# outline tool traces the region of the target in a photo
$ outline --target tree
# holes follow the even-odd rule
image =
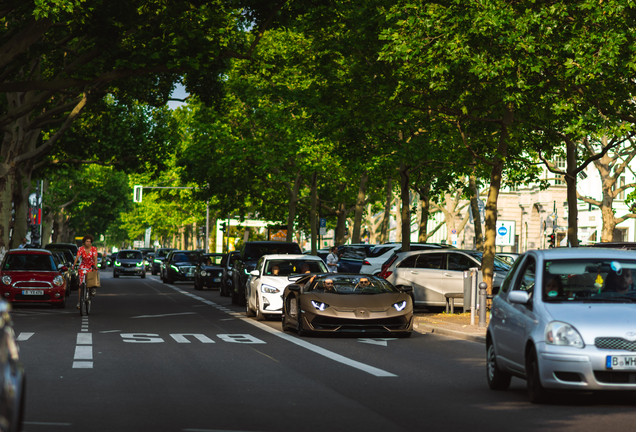
[[[6,102],[0,104],[0,123],[5,133],[0,153],[0,248],[8,244],[8,225],[11,215],[13,190],[19,177],[29,177],[34,163],[51,151],[90,101],[96,101],[109,93],[117,94],[120,99],[141,100],[157,105],[165,103],[175,83],[182,80],[188,89],[210,104],[216,102],[222,88],[221,73],[231,57],[249,58],[267,28],[284,3],[272,4],[249,0],[239,2],[219,0],[191,3],[178,1],[156,2],[146,0],[126,1],[93,1],[89,3],[69,0],[52,3],[8,1],[0,17],[4,31],[0,36],[0,75],[3,79],[0,88],[7,96]],[[247,26],[253,26],[252,37],[245,36]],[[48,131],[48,135],[40,140],[40,131]]]

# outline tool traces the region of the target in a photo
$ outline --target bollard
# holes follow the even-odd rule
[[[477,282],[478,278],[478,268],[470,268],[471,276],[471,287],[470,306],[471,320],[470,324],[475,326],[475,316],[476,306],[478,294],[478,286]]]
[[[487,285],[485,282],[479,283],[479,323],[478,328],[486,328],[486,315],[487,293]]]

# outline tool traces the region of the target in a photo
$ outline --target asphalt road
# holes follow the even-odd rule
[[[414,333],[411,339],[395,339],[344,337],[298,337],[293,333],[282,333],[280,321],[256,322],[215,290],[195,291],[191,284],[165,285],[157,277],[112,279],[112,271],[103,271],[101,288],[88,318],[81,318],[76,307],[76,291],[66,310],[16,306],[13,312],[14,326],[20,340],[21,356],[27,372],[27,398],[24,430],[33,432],[100,431],[412,431],[431,430],[553,430],[566,431],[631,430],[636,422],[636,397],[632,394],[559,395],[557,403],[547,406],[531,405],[527,400],[524,381],[514,379],[509,392],[489,391],[485,377],[485,350],[481,344],[435,335]]]

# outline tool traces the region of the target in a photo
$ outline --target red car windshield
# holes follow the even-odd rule
[[[48,271],[57,271],[52,255],[36,254],[11,254],[6,257],[3,266],[3,270],[10,270],[27,271],[31,270]]]

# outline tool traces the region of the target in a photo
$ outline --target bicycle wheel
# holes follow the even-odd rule
[[[80,301],[80,315],[83,316],[88,316],[89,312],[88,307],[88,298],[89,300],[88,290],[85,283],[84,282],[81,286],[82,294]]]

